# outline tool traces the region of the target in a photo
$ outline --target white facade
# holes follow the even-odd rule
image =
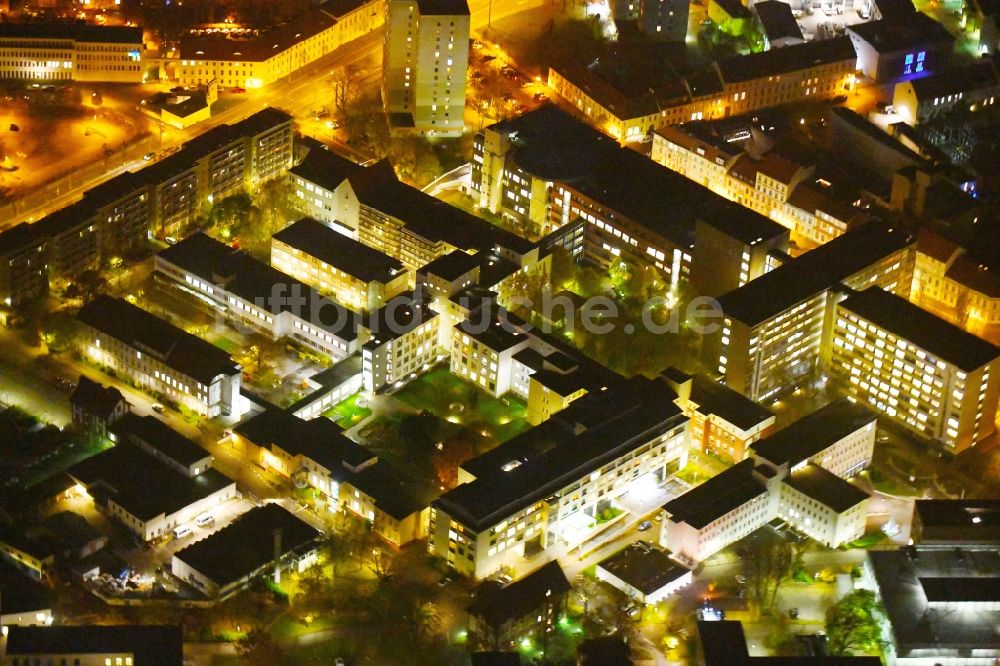
[[[144,540],[148,541],[168,535],[175,528],[192,521],[200,514],[212,511],[224,502],[237,497],[236,485],[234,481],[211,494],[170,514],[162,513],[155,517],[147,520],[142,519],[132,514],[123,507],[115,502],[113,498],[109,499],[107,505],[108,514],[117,519],[128,529]]]
[[[466,3],[441,0],[419,3],[414,0],[389,0],[383,59],[383,99],[393,129],[430,134],[457,136],[463,131],[470,28],[470,14]],[[393,118],[400,116],[405,117],[405,121],[393,123]]]
[[[145,390],[160,394],[205,416],[214,417],[224,414],[238,416],[241,408],[240,388],[242,381],[242,371],[237,367],[233,374],[219,374],[207,385],[169,366],[153,353],[141,351],[124,342],[102,332],[91,329],[84,347],[87,356],[93,361],[135,381]]]

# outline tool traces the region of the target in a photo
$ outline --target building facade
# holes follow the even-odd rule
[[[60,23],[16,23],[4,22],[0,29],[0,78],[26,81],[59,82],[75,81],[86,82],[141,83],[146,79],[142,61],[145,49],[141,28]]]
[[[1000,349],[946,322],[893,294],[872,288],[848,297],[837,305],[830,373],[842,382],[849,394],[921,436],[937,443],[947,452],[956,454],[984,440],[994,432],[1000,386]]]
[[[383,98],[391,129],[397,133],[415,133],[444,136],[457,136],[463,131],[470,28],[470,12],[465,0],[388,0],[383,59]]]

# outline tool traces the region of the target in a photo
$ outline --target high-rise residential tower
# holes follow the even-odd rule
[[[470,13],[466,0],[388,0],[383,65],[383,99],[393,134],[416,133],[431,135],[457,136],[463,132],[470,26]]]

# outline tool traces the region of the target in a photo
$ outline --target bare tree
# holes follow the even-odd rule
[[[742,555],[744,574],[747,580],[747,600],[756,613],[773,608],[780,585],[793,573],[792,569],[795,561],[795,556],[789,543],[785,541],[761,543],[749,550],[746,554]]]

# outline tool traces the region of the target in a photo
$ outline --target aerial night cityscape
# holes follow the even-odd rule
[[[1000,666],[1000,0],[0,0],[0,666]]]

